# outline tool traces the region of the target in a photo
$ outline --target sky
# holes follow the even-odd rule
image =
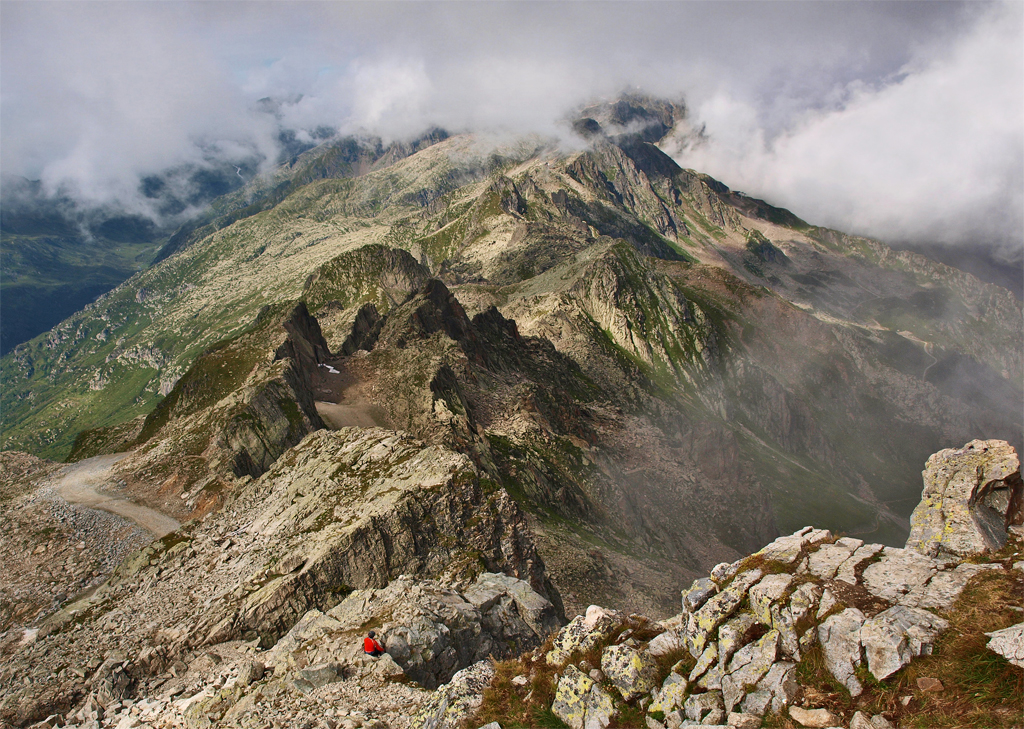
[[[897,242],[929,240],[958,245],[995,247],[1011,260],[1024,252],[1024,3],[950,2],[371,2],[41,2],[2,0],[0,4],[0,173],[42,180],[46,190],[65,192],[85,202],[147,212],[139,179],[177,165],[276,158],[279,125],[302,134],[321,126],[403,140],[436,125],[454,131],[540,133],[568,139],[567,113],[583,104],[632,88],[687,102],[691,124],[706,131],[704,144],[666,146],[681,164],[710,174],[731,187],[790,209],[807,221]],[[256,101],[269,96],[282,102],[278,118],[261,110]]]

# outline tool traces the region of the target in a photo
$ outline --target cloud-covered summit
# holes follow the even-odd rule
[[[705,126],[706,143],[671,149],[682,164],[706,171],[733,187],[785,206],[809,220],[891,240],[933,239],[962,244],[999,244],[1012,253],[1020,250],[1024,211],[1024,7],[1019,3],[713,3],[601,2],[531,3],[3,3],[1,54],[2,173],[41,180],[45,189],[158,217],[141,181],[170,169],[268,168],[279,159],[283,142],[314,143],[317,130],[368,131],[389,139],[409,138],[430,127],[569,135],[566,112],[629,87],[687,102],[693,124]]]

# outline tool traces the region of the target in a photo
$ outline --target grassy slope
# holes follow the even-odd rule
[[[4,232],[0,241],[0,269],[3,273],[0,289],[0,353],[6,354],[18,344],[46,331],[149,264],[160,245],[160,241],[125,242],[56,234],[25,235]]]
[[[249,325],[263,305],[300,296],[305,278],[318,266],[341,253],[385,238],[394,222],[421,210],[418,200],[439,198],[454,186],[453,180],[470,178],[484,167],[473,141],[463,138],[440,143],[390,168],[366,174],[357,181],[323,180],[304,185],[276,206],[222,228],[139,275],[3,360],[2,375],[5,386],[0,401],[4,421],[1,448],[18,448],[62,459],[78,431],[114,423],[152,410],[161,392],[186,370],[198,352]]]

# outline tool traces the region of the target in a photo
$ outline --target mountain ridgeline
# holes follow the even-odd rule
[[[574,126],[588,146],[569,154],[536,137],[498,145],[474,136],[433,133],[413,144],[385,147],[353,140],[331,140],[290,160],[272,179],[255,181],[215,202],[208,223],[180,232],[154,265],[2,359],[3,446],[57,459],[132,450],[115,468],[135,497],[183,520],[205,514],[270,469],[285,470],[284,455],[317,430],[367,426],[399,431],[469,457],[484,489],[504,489],[528,516],[538,551],[568,612],[596,603],[669,615],[678,585],[808,523],[887,544],[903,544],[920,491],[920,465],[931,452],[976,438],[1000,438],[1022,449],[1022,309],[1012,293],[922,256],[808,224],[792,213],[735,192],[700,172],[682,169],[656,146],[667,134],[687,133],[683,106],[629,97],[585,110]]]

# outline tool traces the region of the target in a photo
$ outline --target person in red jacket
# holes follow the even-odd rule
[[[382,655],[385,651],[384,647],[375,639],[375,632],[371,630],[366,638],[364,638],[364,652],[369,655],[376,657]]]

